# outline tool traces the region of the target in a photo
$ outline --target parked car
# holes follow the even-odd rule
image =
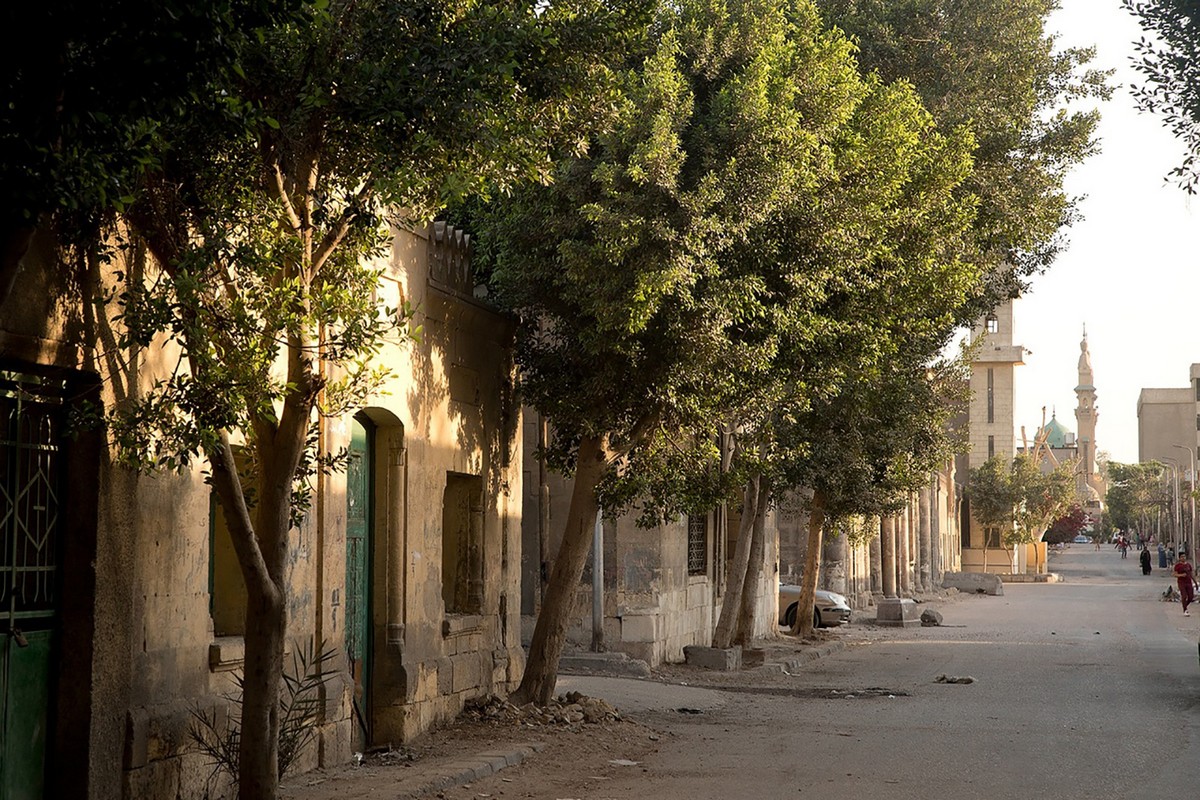
[[[846,598],[841,594],[817,588],[813,613],[814,627],[833,627],[850,622],[851,609]],[[801,586],[789,584],[781,584],[779,588],[779,623],[788,627],[794,626],[801,590]]]
[[[1074,537],[1072,541],[1077,544],[1082,544],[1091,543],[1091,539],[1083,534],[1079,534]]]

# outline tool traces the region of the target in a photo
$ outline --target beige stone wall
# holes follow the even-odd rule
[[[524,663],[519,638],[520,493],[522,488],[519,408],[512,401],[511,324],[473,298],[466,265],[467,242],[452,231],[430,229],[417,236],[398,231],[379,291],[381,302],[412,300],[427,334],[419,345],[397,344],[380,355],[395,376],[365,413],[376,425],[372,622],[376,742],[401,741],[458,712],[467,698],[514,687]],[[86,478],[69,487],[78,506],[70,512],[87,523],[71,529],[65,569],[72,578],[64,601],[63,630],[72,638],[58,675],[56,765],[66,796],[85,798],[201,798],[208,788],[221,797],[221,786],[205,786],[209,771],[186,734],[195,709],[225,711],[242,652],[240,636],[216,637],[209,609],[209,493],[199,464],[181,474],[136,475],[118,466],[101,436],[88,434],[70,450],[71,471]],[[169,347],[128,354],[115,347],[119,333],[91,303],[77,304],[76,272],[61,264],[47,241],[39,238],[29,259],[52,268],[26,271],[0,317],[0,357],[10,369],[65,368],[106,407],[137,395],[174,367],[177,353]],[[289,651],[318,639],[340,649],[344,645],[346,484],[344,474],[318,477],[311,513],[294,536],[290,567]],[[482,603],[477,615],[446,615],[441,595],[442,496],[450,474],[478,476],[482,494]],[[328,683],[326,720],[300,768],[345,761],[356,745],[351,715],[351,683],[343,673]],[[110,286],[108,268],[142,275],[153,270],[136,248],[111,266],[91,265],[91,274]],[[324,421],[321,446],[332,453],[348,442],[350,419]],[[65,279],[62,285],[46,285],[46,275]]]
[[[1174,388],[1170,389],[1141,389],[1137,406],[1138,422],[1138,461],[1151,461],[1161,458],[1170,458],[1185,464],[1185,470],[1189,467],[1187,455],[1171,445],[1195,446],[1197,435],[1197,415],[1200,411],[1192,388]]]

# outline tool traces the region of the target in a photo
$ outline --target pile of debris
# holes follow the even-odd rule
[[[463,717],[472,720],[501,722],[535,727],[564,725],[569,726],[580,726],[584,724],[598,724],[620,720],[621,716],[618,710],[602,699],[592,698],[577,692],[571,692],[553,699],[546,707],[540,707],[532,703],[521,706],[517,706],[502,698],[493,695],[469,702],[463,712]]]

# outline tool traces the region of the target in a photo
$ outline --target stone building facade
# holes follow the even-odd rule
[[[1189,370],[1189,386],[1179,388],[1142,388],[1137,401],[1138,426],[1138,458],[1143,462],[1161,459],[1175,459],[1182,463],[1185,470],[1192,468],[1190,456],[1179,448],[1185,448],[1200,457],[1200,374],[1200,364],[1191,364]]]
[[[28,775],[4,778],[28,786],[30,796],[89,798],[196,798],[224,792],[187,734],[197,710],[226,715],[242,655],[239,610],[243,607],[221,517],[199,466],[182,473],[137,474],[121,467],[102,433],[66,427],[85,401],[106,407],[143,392],[175,362],[169,347],[127,353],[116,346],[119,333],[96,299],[116,268],[137,275],[154,268],[137,248],[112,266],[61,263],[50,239],[40,236],[26,262],[52,269],[27,269],[0,314],[0,401],[6,421],[0,477],[7,504],[2,527],[5,624],[0,640],[6,670],[21,677],[19,692],[9,682],[0,710],[27,727],[6,732],[0,744],[7,770],[25,763]],[[412,302],[425,334],[418,344],[390,345],[380,357],[393,371],[384,392],[356,413],[322,422],[319,435],[325,453],[349,446],[349,469],[316,479],[311,512],[292,536],[288,640],[291,652],[322,642],[337,650],[337,675],[325,685],[323,720],[300,768],[341,763],[365,745],[403,741],[458,713],[469,698],[512,689],[523,670],[520,630],[521,409],[513,400],[512,323],[475,298],[468,265],[469,240],[440,223],[415,233],[397,230],[377,290],[382,303]]]
[[[971,395],[968,409],[969,449],[958,458],[956,464],[961,484],[968,483],[970,471],[994,456],[1005,456],[1010,459],[1017,453],[1015,418],[1015,388],[1016,368],[1024,363],[1025,347],[1014,343],[1014,301],[1008,301],[980,320],[971,331],[971,341],[979,345],[972,365],[970,383]],[[1002,532],[997,529],[986,529],[970,516],[968,499],[961,504],[962,570],[1008,573],[1018,571],[1015,549],[1003,547]]]

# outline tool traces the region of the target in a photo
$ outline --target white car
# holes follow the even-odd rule
[[[1079,534],[1073,538],[1072,542],[1078,544],[1082,544],[1091,543],[1091,539],[1085,535]]]
[[[851,609],[846,598],[841,594],[817,588],[815,595],[815,602],[813,612],[813,627],[833,627],[850,622]],[[792,627],[795,621],[801,589],[799,585],[781,584],[779,588],[779,624]]]

